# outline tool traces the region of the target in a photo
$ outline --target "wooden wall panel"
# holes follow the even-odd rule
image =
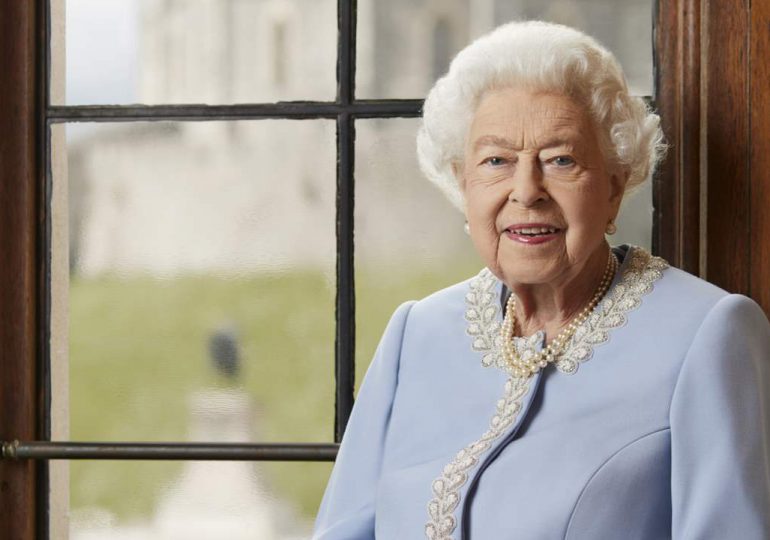
[[[657,111],[661,118],[662,127],[669,149],[666,157],[655,175],[653,193],[654,219],[652,247],[654,253],[661,256],[676,266],[680,266],[681,260],[678,233],[681,227],[679,218],[681,169],[678,165],[677,157],[680,145],[679,129],[681,114],[679,43],[680,42],[678,30],[680,23],[678,0],[659,0],[654,22],[655,53],[654,60],[656,66],[655,77],[655,99]]]
[[[705,278],[729,291],[751,295],[770,316],[770,60],[770,3],[745,0],[659,0],[656,17],[656,102],[670,151],[656,179],[654,249],[674,265]]]
[[[680,84],[681,108],[682,114],[679,129],[680,146],[678,156],[678,163],[681,188],[679,215],[680,268],[696,275],[703,273],[700,263],[701,253],[701,225],[700,221],[701,187],[700,161],[701,155],[701,0],[684,0],[681,5],[681,25],[679,29]]]
[[[700,274],[701,241],[700,210],[701,111],[700,102],[701,74],[700,66],[701,50],[700,38],[701,12],[700,0],[660,0],[655,21],[656,92],[655,99],[669,151],[655,178],[654,202],[655,210],[654,251],[676,266],[696,275]]]
[[[749,110],[748,96],[749,84],[749,0],[707,2],[707,30],[708,34],[706,91],[707,117],[708,219],[707,278],[712,282],[732,292],[749,294],[750,266],[750,217]]]
[[[770,314],[770,2],[753,2],[751,9],[750,32],[751,40],[749,74],[750,136],[749,163],[751,179],[750,207],[751,219],[751,239],[749,247],[751,255],[750,295],[762,305],[766,313]]]
[[[38,40],[35,19],[35,2],[22,2],[7,0],[0,3],[0,65],[4,74],[0,80],[0,262],[0,440],[36,439],[36,335],[37,274],[36,245],[38,156],[37,152],[38,136],[36,55]],[[0,461],[0,539],[31,540],[35,535],[35,463],[30,461]]]

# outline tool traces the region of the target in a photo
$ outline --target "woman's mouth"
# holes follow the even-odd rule
[[[541,244],[555,239],[562,231],[562,229],[546,224],[516,224],[505,229],[504,234],[510,239],[523,244]]]

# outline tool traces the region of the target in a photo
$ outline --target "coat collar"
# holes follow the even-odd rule
[[[612,330],[625,325],[627,321],[627,313],[640,305],[643,296],[649,293],[668,265],[665,260],[653,256],[643,248],[630,246],[609,291],[593,312],[577,329],[558,357],[555,363],[557,370],[567,374],[574,374],[581,363],[591,358],[595,346],[608,341]],[[471,280],[465,298],[466,305],[465,318],[467,323],[466,332],[472,339],[471,348],[481,354],[481,364],[485,367],[494,366],[510,374],[510,369],[502,354],[502,337],[501,332],[502,320],[501,297],[504,286],[489,269],[485,268]],[[515,338],[515,346],[522,354],[533,353],[543,345],[544,334],[539,332],[527,338]]]

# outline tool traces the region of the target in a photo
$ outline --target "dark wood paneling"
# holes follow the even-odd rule
[[[684,0],[681,4],[680,57],[681,87],[680,85],[681,115],[680,123],[679,174],[681,190],[679,213],[680,229],[679,233],[680,251],[680,268],[696,275],[700,275],[701,235],[700,211],[701,203],[701,179],[700,170],[701,146],[701,0]]]
[[[751,137],[749,162],[751,179],[751,240],[750,244],[751,260],[750,294],[762,306],[766,313],[770,314],[770,2],[753,2],[751,9],[751,51],[749,75],[750,79],[750,133]]]
[[[673,264],[731,291],[751,295],[770,314],[770,65],[770,3],[745,0],[721,0],[717,2],[698,0],[660,0],[656,17],[656,101],[670,151],[656,178],[655,203],[656,212],[654,248]]]
[[[655,35],[656,65],[656,103],[669,151],[656,176],[654,193],[655,221],[654,250],[674,265],[694,274],[699,274],[700,246],[700,127],[701,121],[700,98],[701,73],[700,68],[700,31],[701,13],[699,0],[660,0],[656,14]]]
[[[4,1],[0,7],[0,64],[4,73],[0,80],[0,371],[0,440],[36,438],[36,275],[36,181],[38,169],[37,159],[36,56],[37,36],[35,20],[35,2]],[[35,463],[30,461],[8,462],[3,460],[0,464],[0,539],[32,540],[35,534]]]
[[[751,259],[749,240],[750,228],[749,111],[748,97],[749,83],[749,0],[726,0],[706,3],[708,40],[707,57],[707,123],[708,219],[707,274],[708,280],[732,292],[748,294]]]
[[[678,235],[679,226],[679,181],[680,171],[678,165],[680,103],[679,88],[679,76],[678,35],[679,19],[678,0],[659,0],[655,18],[654,32],[655,52],[655,102],[669,149],[668,153],[654,178],[653,202],[654,210],[654,222],[653,251],[675,265],[680,263]]]

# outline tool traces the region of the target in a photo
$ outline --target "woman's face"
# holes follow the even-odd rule
[[[466,214],[473,243],[490,270],[508,285],[565,283],[579,274],[591,258],[605,250],[604,232],[608,223],[615,218],[621,201],[626,177],[625,173],[608,170],[588,112],[569,97],[510,88],[489,91],[481,100],[471,124],[464,154],[464,163],[458,172],[466,203]]]

